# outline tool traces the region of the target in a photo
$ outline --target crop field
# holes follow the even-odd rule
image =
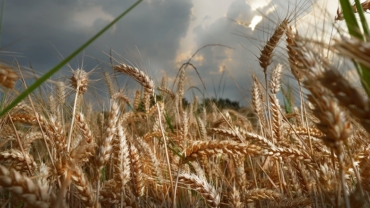
[[[109,99],[105,108],[97,109],[88,93],[93,84],[90,73],[81,68],[72,70],[72,76],[64,82],[48,79],[60,68],[83,50],[83,46],[29,86],[23,80],[22,66],[0,65],[0,203],[1,207],[115,207],[362,207],[370,207],[370,148],[369,144],[370,124],[370,34],[366,17],[370,2],[340,0],[341,8],[332,20],[341,21],[345,27],[333,29],[337,35],[319,39],[298,32],[294,15],[288,14],[275,24],[257,55],[263,78],[252,74],[251,105],[243,108],[222,105],[215,99],[202,100],[196,97],[187,103],[185,97],[187,73],[191,65],[191,59],[182,65],[174,82],[169,83],[166,76],[157,85],[145,71],[126,62],[111,58],[110,71],[104,72],[104,83]],[[131,94],[117,87],[117,76],[126,76],[140,84],[135,93]],[[282,87],[282,74],[290,76],[295,88]],[[111,26],[127,13],[123,13],[106,28]],[[102,34],[102,29],[87,45]],[[278,50],[281,58],[273,60]],[[52,89],[43,91],[45,83]],[[347,76],[349,71],[355,74],[351,77]]]

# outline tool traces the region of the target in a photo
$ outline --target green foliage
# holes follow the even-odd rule
[[[344,19],[346,23],[348,30],[349,34],[354,37],[364,41],[367,41],[370,33],[369,31],[368,24],[364,15],[364,13],[363,9],[359,0],[355,0],[355,2],[356,8],[360,18],[360,22],[362,26],[363,32],[362,32],[353,10],[351,3],[349,0],[339,0],[342,10]],[[353,62],[359,75],[360,76],[362,85],[368,96],[369,98],[370,96],[370,69],[364,65],[357,63],[354,59]]]
[[[211,99],[204,99],[203,104],[204,105],[207,107],[208,107],[212,104],[211,103],[217,104],[215,105],[220,109],[224,109],[228,108],[229,109],[238,110],[240,109],[239,102],[236,101],[232,101],[228,99],[218,98],[220,99],[213,98]]]
[[[291,88],[289,84],[287,87],[289,89],[285,90],[282,86],[281,89],[284,96],[283,97],[285,113],[288,114],[293,112],[293,101],[292,99]]]
[[[171,133],[175,133],[174,129],[175,131],[173,124],[172,126],[173,118],[171,117],[170,116],[165,110],[164,115],[164,117],[166,121],[166,123],[168,126],[171,132]]]

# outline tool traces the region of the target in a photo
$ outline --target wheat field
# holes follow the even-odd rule
[[[183,102],[187,75],[186,67],[181,68],[173,88],[164,76],[159,86],[143,70],[119,61],[111,66],[112,71],[103,73],[109,100],[106,109],[96,109],[85,97],[91,86],[90,73],[82,69],[73,70],[72,75],[67,81],[51,81],[52,91],[45,95],[33,93],[0,118],[0,204],[4,207],[216,207],[370,207],[370,147],[368,142],[370,130],[370,101],[367,95],[366,84],[361,77],[357,81],[363,83],[364,89],[354,85],[335,64],[334,59],[352,61],[365,68],[370,66],[370,45],[367,41],[344,34],[327,42],[315,41],[296,32],[294,21],[286,18],[279,22],[262,49],[258,60],[265,77],[261,79],[252,74],[251,105],[243,109],[231,109],[219,106],[214,102],[203,102],[196,98],[190,103]],[[0,81],[3,93],[1,108],[9,104],[17,93],[15,86],[23,77],[14,66],[0,65]],[[127,75],[141,85],[132,96],[115,86],[115,76]],[[282,86],[282,73],[290,75],[297,84],[298,97],[292,98]],[[277,46],[285,51],[281,63],[271,64]],[[336,21],[343,21],[343,14],[338,10]],[[362,5],[365,11],[370,7],[367,0]],[[322,55],[327,50],[334,56]],[[277,98],[279,93],[284,95],[282,99]]]

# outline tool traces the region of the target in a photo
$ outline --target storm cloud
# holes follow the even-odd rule
[[[287,14],[289,9],[292,14],[295,7],[304,12],[296,12],[300,15],[310,11],[309,4],[304,1],[293,1],[277,0],[271,1],[249,0],[217,1],[217,5],[213,0],[148,0],[142,2],[112,28],[87,48],[84,52],[85,56],[83,61],[85,69],[89,71],[100,63],[109,63],[109,56],[105,54],[111,49],[115,51],[114,56],[116,60],[137,66],[143,69],[158,83],[165,73],[172,82],[182,63],[188,60],[196,50],[208,44],[218,44],[224,46],[213,46],[202,49],[192,60],[207,88],[207,96],[214,97],[214,91],[218,96],[244,102],[250,90],[252,72],[262,77],[262,70],[257,62],[260,50],[271,35],[274,29]],[[90,0],[73,0],[59,1],[53,0],[25,1],[15,0],[6,2],[3,24],[1,43],[1,50],[17,53],[16,59],[24,66],[31,64],[38,74],[44,73],[73,51],[136,1],[130,0],[110,0],[106,1]],[[202,88],[201,82],[194,71],[188,68],[188,76],[187,87],[194,86]],[[254,30],[248,27],[252,20],[257,15],[263,16],[262,20]],[[80,55],[69,64],[74,68],[82,65],[82,55]],[[14,56],[6,53],[0,58],[4,61],[9,62],[14,61]],[[67,75],[71,71],[66,67],[61,74]],[[193,92],[188,90],[187,97],[192,96]],[[282,46],[278,53],[285,53]],[[280,61],[277,55],[274,60]]]

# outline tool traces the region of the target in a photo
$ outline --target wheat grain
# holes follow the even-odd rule
[[[272,54],[273,50],[276,48],[278,43],[285,31],[288,25],[288,20],[286,19],[284,19],[278,26],[275,30],[273,34],[267,42],[265,46],[263,48],[260,55],[259,60],[260,66],[263,68],[265,75],[267,71],[267,67],[271,64]]]
[[[79,195],[80,200],[82,201],[85,207],[94,207],[95,200],[92,187],[82,170],[81,168],[76,165],[75,164],[72,168],[72,175],[71,180],[72,178],[73,183],[77,190]]]
[[[276,94],[280,89],[281,79],[281,75],[283,67],[281,64],[277,64],[277,65],[274,69],[271,74],[270,85],[270,90],[272,94]]]
[[[133,105],[134,110],[137,111],[139,107],[141,99],[141,94],[139,90],[137,90],[134,98]]]
[[[104,72],[104,77],[107,84],[109,93],[111,97],[112,97],[115,91],[115,89],[113,85],[113,83],[110,76],[108,72]]]
[[[291,25],[290,27],[289,25],[286,29],[285,33],[287,38],[286,37],[287,46],[288,52],[287,50],[288,55],[288,59],[290,68],[293,75],[296,79],[298,82],[302,81],[303,77],[299,70],[299,68],[302,68],[302,64],[299,61],[299,55],[297,51],[298,50],[297,45],[295,40],[295,36],[293,33]]]
[[[3,164],[7,164],[11,167],[18,171],[24,171],[28,169],[28,165],[30,166],[31,170],[32,170],[36,169],[37,165],[34,160],[32,156],[28,153],[23,154],[20,150],[12,149],[1,152],[0,153],[0,160],[2,163]]]
[[[99,171],[103,166],[104,166],[109,159],[112,149],[112,142],[113,138],[115,135],[117,127],[118,115],[118,104],[114,101],[111,106],[111,109],[108,117],[106,130],[105,133],[104,137],[99,146],[98,153],[96,156],[97,166]]]
[[[113,67],[114,70],[124,73],[132,77],[133,78],[143,86],[146,92],[147,92],[150,94],[152,94],[154,90],[154,82],[150,79],[148,75],[147,75],[142,71],[134,67],[126,65],[127,64],[121,64]]]
[[[341,110],[337,102],[329,96],[327,91],[326,91],[321,87],[306,83],[306,87],[310,90],[312,94],[308,96],[309,100],[315,105],[315,109],[313,112],[316,117],[320,119],[320,124],[317,125],[318,129],[327,135],[323,139],[326,144],[331,147],[337,150],[342,143],[346,143],[348,138],[352,133],[351,124],[347,119],[346,113]]]
[[[211,128],[207,130],[210,132],[221,135],[230,137],[236,139],[249,142],[255,142],[261,145],[261,146],[265,146],[269,148],[275,148],[275,145],[267,139],[257,134],[243,131],[244,130],[239,129],[239,133],[238,135],[238,131],[223,129],[215,128]]]
[[[87,91],[88,79],[88,73],[82,69],[78,69],[76,70],[72,70],[72,77],[69,79],[71,79],[71,83],[74,88],[77,92],[82,94],[86,92]]]
[[[15,85],[17,80],[18,80],[18,75],[10,68],[6,66],[2,65],[0,65],[0,85],[1,85],[7,88],[12,89],[13,89]]]
[[[272,121],[273,139],[273,141],[280,141],[281,139],[281,115],[280,110],[281,112],[279,101],[276,96],[275,93],[271,98],[271,103]]]
[[[206,200],[207,204],[211,207],[218,207],[220,203],[220,196],[216,191],[214,187],[209,184],[205,180],[205,179],[200,178],[196,175],[192,174],[182,173],[178,175],[178,178],[179,182],[186,184],[184,185],[189,185],[192,189],[196,191]]]
[[[233,188],[231,192],[230,193],[230,205],[231,203],[230,207],[240,208],[244,207],[244,205],[241,201],[240,194],[239,192],[235,187],[234,185]]]
[[[33,182],[29,177],[23,176],[18,172],[12,169],[10,170],[0,164],[0,185],[21,198],[28,204],[33,207],[46,208],[50,206],[48,202],[49,198],[49,194],[47,193],[47,189],[41,187]]]
[[[118,186],[120,187],[119,190],[120,192],[123,187],[130,179],[130,166],[129,153],[129,149],[125,133],[122,125],[117,125],[117,138],[116,136],[113,142],[113,151],[114,155],[112,157],[113,168],[113,177]]]
[[[324,72],[319,79],[320,83],[331,91],[336,98],[337,98],[341,105],[349,110],[353,116],[357,117],[360,121],[360,123],[369,133],[370,131],[369,117],[370,113],[370,101],[365,97],[356,89],[350,85],[347,80],[334,69],[332,69]]]
[[[249,202],[258,201],[263,199],[267,199],[277,201],[284,197],[282,195],[282,194],[276,191],[272,190],[265,189],[261,189],[257,188],[258,189],[249,190],[247,191],[246,196],[246,201]]]
[[[134,181],[134,185],[135,193],[137,197],[145,195],[144,194],[145,188],[143,179],[142,170],[142,164],[140,160],[140,156],[137,149],[134,145],[131,144],[130,149],[131,169],[131,174]]]
[[[117,92],[112,94],[111,99],[116,100],[121,104],[129,104],[130,102],[128,97],[127,97],[121,90]]]
[[[194,160],[198,157],[203,155],[206,156],[212,156],[212,155],[224,153],[224,154],[247,155],[255,156],[267,154],[267,150],[265,150],[260,147],[255,145],[235,142],[235,141],[224,140],[222,141],[197,141],[193,142],[189,147],[184,150],[184,161],[190,160]]]
[[[252,75],[253,79],[252,94],[252,102],[254,110],[258,117],[261,123],[262,127],[264,127],[266,126],[265,115],[264,117],[262,102],[263,104],[262,93],[260,89],[259,83],[256,76],[254,75]]]
[[[158,87],[158,90],[165,93],[169,95],[171,99],[175,99],[175,95],[170,89],[162,87]]]

